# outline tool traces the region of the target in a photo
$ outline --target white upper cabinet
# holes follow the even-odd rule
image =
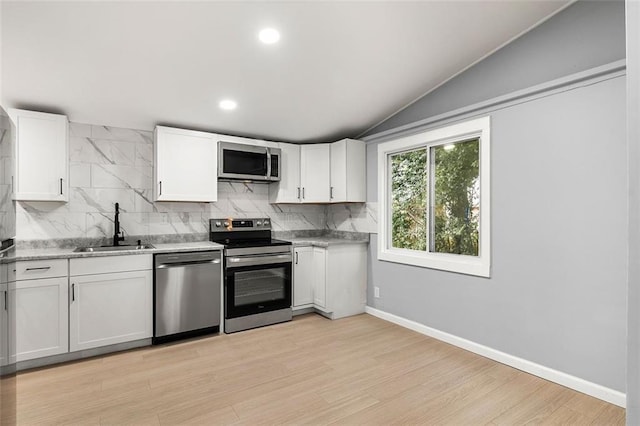
[[[365,144],[361,141],[349,139],[345,139],[331,144],[331,179],[330,202],[366,202],[366,191]]]
[[[68,121],[66,116],[61,115],[14,109],[9,109],[8,112],[14,127],[12,132],[15,136],[16,173],[14,177],[14,199],[24,201],[68,201],[68,161],[69,157],[68,140]]]
[[[330,144],[306,144],[300,146],[301,152],[300,162],[301,188],[301,198],[303,203],[326,203],[330,201]]]
[[[281,149],[280,166],[280,181],[270,184],[269,190],[271,203],[297,203],[301,202],[300,165],[300,145],[285,143],[280,143],[278,147]]]
[[[217,201],[217,151],[216,134],[157,126],[155,130],[154,157],[155,201],[212,202]]]
[[[279,145],[282,152],[281,171],[281,178],[280,182],[270,184],[270,203],[325,203],[366,202],[366,152],[364,142],[350,139],[345,139],[331,144],[307,144],[299,145],[284,143]]]

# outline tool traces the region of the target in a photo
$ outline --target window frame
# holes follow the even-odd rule
[[[491,266],[490,223],[490,116],[479,118],[418,133],[378,144],[378,194],[379,206],[378,229],[378,260],[386,261],[489,278]],[[480,215],[479,230],[478,256],[429,252],[431,241],[427,240],[427,248],[426,252],[391,247],[391,191],[390,166],[391,156],[404,152],[424,148],[429,151],[432,147],[477,138],[479,142]],[[427,236],[431,237],[431,219],[430,205],[427,205]],[[431,164],[427,164],[429,180],[434,171]]]

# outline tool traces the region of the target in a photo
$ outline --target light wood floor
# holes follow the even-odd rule
[[[335,321],[310,313],[291,322],[230,335],[224,335],[141,349],[20,373],[17,377],[18,424],[247,424],[441,424],[464,425],[503,424],[624,424],[625,414],[623,409],[365,314]]]

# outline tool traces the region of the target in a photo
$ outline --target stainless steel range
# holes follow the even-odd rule
[[[291,320],[292,316],[291,302],[292,298],[292,244],[288,242],[271,238],[271,224],[269,218],[243,219],[224,218],[220,219],[210,219],[210,240],[224,245],[224,332],[230,333]]]

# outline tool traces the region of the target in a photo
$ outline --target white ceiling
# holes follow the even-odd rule
[[[159,124],[285,141],[328,141],[357,136],[565,6],[568,1],[506,0],[498,1],[431,1],[411,2],[389,1],[364,2],[316,1],[140,2],[20,2],[2,1],[2,91],[0,98],[3,106],[46,110],[68,114],[70,121],[148,130]],[[281,33],[281,42],[267,47],[257,41],[257,31],[266,26],[277,27]],[[220,100],[229,97],[239,102],[236,111],[226,112],[216,107]]]

